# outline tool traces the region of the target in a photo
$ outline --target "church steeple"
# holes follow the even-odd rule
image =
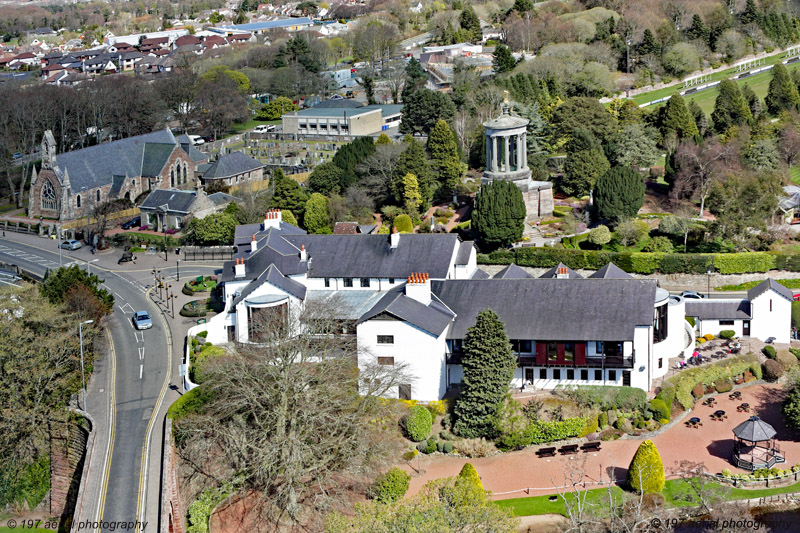
[[[57,165],[56,164],[57,146],[53,134],[51,130],[46,130],[43,136],[41,147],[42,161],[42,169],[55,169]]]

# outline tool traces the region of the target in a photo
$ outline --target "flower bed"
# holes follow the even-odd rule
[[[217,280],[216,276],[200,276],[185,283],[182,292],[187,295],[191,296],[199,292],[209,292],[216,288],[217,284]]]

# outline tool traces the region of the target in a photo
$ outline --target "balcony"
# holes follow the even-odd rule
[[[552,360],[548,360],[544,366],[558,368],[619,368],[628,369],[634,367],[634,358],[631,356],[625,357],[617,355],[608,355],[604,356],[587,356],[585,365],[576,364],[574,360],[559,362]],[[543,365],[537,364],[536,358],[536,354],[524,354],[518,356],[519,367],[533,366],[542,367]]]

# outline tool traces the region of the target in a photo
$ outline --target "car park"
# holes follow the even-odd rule
[[[122,224],[122,229],[130,229],[134,227],[138,227],[141,226],[141,217],[136,217]]]
[[[141,330],[148,329],[153,327],[153,323],[151,317],[147,311],[138,311],[134,313],[133,319],[133,323],[137,330]]]
[[[63,249],[71,250],[73,251],[81,248],[82,244],[78,241],[73,239],[74,240],[68,240],[64,241],[59,245]]]

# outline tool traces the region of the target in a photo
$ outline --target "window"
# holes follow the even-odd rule
[[[603,354],[604,352],[604,345],[603,341],[598,341],[595,343],[596,347],[596,353],[599,354]]]
[[[378,357],[377,359],[378,365],[389,366],[394,366],[394,357]]]
[[[411,400],[411,384],[400,384],[398,387],[399,399],[404,400]]]
[[[663,358],[659,358],[658,361],[658,367],[659,369],[663,367]]]
[[[734,324],[734,320],[719,320],[719,325],[722,326],[733,326]]]
[[[608,373],[608,380],[611,381],[616,381],[617,377],[616,376],[616,371],[614,370],[609,370]]]
[[[463,350],[463,339],[447,339],[446,342],[449,353],[461,353]]]
[[[531,340],[519,339],[512,339],[511,341],[513,350],[518,353],[532,353],[532,344]]]
[[[588,370],[584,369],[583,368],[580,372],[580,379],[583,381],[588,381]]]
[[[667,304],[665,304],[655,309],[653,324],[653,342],[656,343],[660,342],[666,339],[668,333],[667,328],[668,321]]]
[[[136,181],[134,180],[132,180],[131,182],[131,186],[134,190],[136,186]]]
[[[81,197],[82,196],[78,195],[76,197],[76,207],[79,208],[81,207]]]
[[[173,167],[170,171],[170,186],[173,187],[175,186],[175,172]]]
[[[770,312],[774,311],[773,310],[773,301],[771,298],[769,302]]]
[[[557,356],[557,343],[553,342],[548,342],[547,345],[547,359],[550,360],[556,360]]]
[[[547,378],[547,369],[541,368],[543,369],[539,369],[539,379],[546,380]]]
[[[58,203],[56,194],[55,189],[52,184],[49,180],[45,180],[42,188],[41,197],[41,205],[42,209],[58,210]]]
[[[564,343],[564,360],[567,362],[574,362],[575,347],[574,343]]]
[[[360,286],[363,288],[367,288],[370,287],[370,278],[361,278],[360,282]]]
[[[570,380],[574,380],[575,378],[575,371],[571,369],[567,370],[567,379]]]
[[[395,282],[395,278],[389,278],[388,280],[389,284],[394,284]]]
[[[377,343],[380,344],[394,344],[394,339],[393,335],[378,335],[377,338]]]
[[[183,169],[183,183],[187,183],[187,166],[184,162]]]
[[[595,370],[594,373],[594,379],[597,381],[602,381],[602,370]]]
[[[325,288],[329,288],[330,286],[330,278],[324,278],[324,286]]]
[[[343,278],[343,286],[348,288],[352,288],[353,286],[353,278]]]
[[[96,192],[96,201],[99,202],[101,201],[101,193],[99,189]]]
[[[553,379],[558,380],[562,379],[561,378],[561,373],[560,369],[553,369]]]

